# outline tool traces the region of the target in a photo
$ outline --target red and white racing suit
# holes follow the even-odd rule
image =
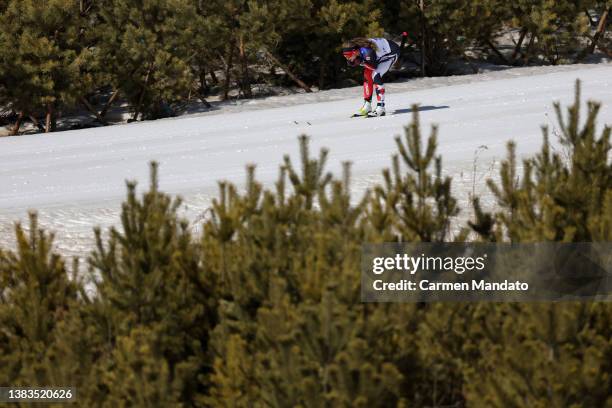
[[[374,91],[376,95],[378,106],[384,106],[385,92],[384,84],[382,80],[383,76],[399,58],[400,47],[394,42],[383,38],[373,38],[369,40],[376,44],[376,52],[373,48],[367,47],[362,47],[359,49],[361,60],[361,64],[364,68],[364,82],[363,86],[364,92],[364,100],[371,101]]]

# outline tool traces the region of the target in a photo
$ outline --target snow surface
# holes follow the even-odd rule
[[[380,178],[381,170],[389,166],[391,155],[396,152],[394,138],[411,119],[411,104],[418,103],[423,132],[426,137],[432,124],[439,125],[438,153],[442,155],[444,172],[453,177],[454,191],[464,209],[463,217],[469,216],[469,194],[473,192],[489,198],[484,180],[496,175],[499,161],[505,157],[507,140],[516,140],[519,156],[531,154],[541,147],[541,125],[548,125],[555,134],[557,123],[552,103],[559,100],[566,108],[573,100],[575,79],[582,79],[582,95],[603,104],[598,122],[601,127],[612,122],[612,63],[553,67],[533,67],[454,77],[416,79],[405,82],[387,84],[387,117],[366,119],[349,117],[361,104],[361,87],[236,102],[213,111],[171,119],[57,133],[0,138],[0,246],[13,246],[13,222],[27,219],[28,208],[38,210],[41,225],[56,232],[56,246],[65,255],[85,255],[92,248],[93,226],[107,227],[119,221],[120,204],[125,195],[125,179],[136,180],[144,187],[148,184],[149,161],[160,162],[160,186],[163,191],[181,195],[185,200],[184,215],[196,221],[217,194],[219,179],[244,184],[246,164],[257,164],[257,178],[269,187],[276,180],[283,155],[287,153],[298,163],[297,135],[306,134],[312,137],[311,151],[314,156],[322,146],[331,149],[327,168],[339,175],[342,161],[353,161],[353,189],[357,196]]]

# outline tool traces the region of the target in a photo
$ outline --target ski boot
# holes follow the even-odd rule
[[[376,108],[374,112],[376,115],[377,116],[385,116],[386,113],[384,103],[378,103]]]
[[[364,103],[362,107],[358,110],[357,115],[360,116],[367,116],[372,110],[371,102],[369,101],[364,101]]]

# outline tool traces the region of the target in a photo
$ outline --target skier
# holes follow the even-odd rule
[[[351,40],[344,44],[342,51],[345,58],[349,66],[364,66],[364,103],[356,115],[361,116],[366,116],[372,112],[378,116],[385,116],[385,91],[384,84],[382,80],[383,75],[397,62],[400,54],[400,48],[395,42],[382,38],[373,38],[369,39],[360,37]],[[377,104],[374,112],[372,109],[372,96],[374,91],[376,94]]]

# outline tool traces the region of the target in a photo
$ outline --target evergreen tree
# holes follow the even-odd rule
[[[570,61],[582,47],[581,40],[589,32],[589,20],[585,12],[594,2],[587,0],[578,1],[520,0],[515,2],[507,4],[512,25],[522,29],[521,34],[524,41],[516,46],[515,57],[520,57],[525,65],[532,59],[537,59],[540,54],[544,56],[547,62],[553,65]]]
[[[102,335],[121,346],[109,358],[113,370],[130,372],[132,366],[142,367],[143,371],[135,372],[134,382],[123,382],[123,378],[109,378],[106,387],[110,390],[111,384],[117,394],[109,394],[107,402],[112,405],[113,398],[122,398],[131,392],[132,387],[143,387],[141,398],[143,403],[154,400],[158,394],[154,389],[159,381],[172,380],[172,392],[167,396],[187,404],[205,391],[199,379],[210,367],[207,355],[209,333],[216,321],[216,298],[213,291],[214,276],[204,276],[199,251],[190,233],[186,222],[177,216],[180,200],[173,200],[158,190],[155,163],[152,168],[150,189],[140,200],[136,196],[134,184],[128,184],[128,196],[122,210],[122,233],[112,227],[106,246],[98,229],[96,233],[97,247],[90,259],[91,270],[96,282],[97,291],[93,313],[97,320],[107,325],[100,328]],[[139,350],[131,360],[130,351]],[[151,382],[140,383],[149,377]]]
[[[97,401],[90,401],[94,404],[99,404],[110,407],[179,407],[190,405],[195,395],[189,395],[187,400],[181,401],[181,392],[185,387],[182,382],[187,373],[174,374],[171,369],[163,351],[159,349],[159,341],[155,333],[143,327],[138,327],[130,331],[128,335],[119,336],[106,365],[98,373],[98,382],[104,385],[106,392],[102,399]]]
[[[134,121],[141,117],[154,118],[170,115],[168,105],[174,102],[186,99],[193,84],[193,79],[190,65],[198,50],[194,47],[200,21],[193,0],[141,0],[130,2],[115,0],[104,0],[99,7],[99,15],[102,22],[99,28],[101,35],[99,40],[97,57],[101,64],[106,64],[114,87],[120,89],[131,105]]]
[[[315,31],[319,34],[313,39],[309,39],[305,42],[313,57],[311,61],[304,61],[304,69],[317,75],[317,85],[321,88],[325,88],[328,84],[337,82],[340,78],[339,73],[347,70],[346,63],[340,56],[340,47],[342,42],[358,36],[371,37],[384,37],[384,29],[381,24],[381,11],[377,2],[369,0],[347,2],[332,0],[317,10],[317,27]],[[349,75],[361,75],[358,71],[348,68]],[[298,62],[299,53],[294,56]],[[285,41],[285,46],[290,47]]]
[[[220,322],[213,333],[214,371],[210,377],[211,395],[203,401],[211,405],[227,405],[225,398],[232,397],[243,407],[256,400],[255,405],[278,406],[362,406],[381,405],[402,406],[410,401],[423,404],[440,400],[423,391],[423,380],[429,376],[415,354],[414,331],[420,316],[414,306],[360,305],[359,268],[361,245],[366,239],[371,223],[364,218],[367,214],[378,214],[380,200],[370,200],[369,195],[351,205],[349,167],[346,163],[344,177],[338,181],[324,170],[328,151],[322,150],[317,160],[310,157],[307,138],[301,137],[301,164],[298,168],[286,156],[275,191],[262,192],[261,186],[254,181],[254,170],[250,168],[245,195],[240,195],[232,185],[222,184],[220,198],[214,201],[210,219],[204,226],[204,244],[208,268],[218,271],[224,292],[220,306]],[[431,138],[426,153],[421,149],[419,127],[417,123],[407,128],[408,147],[398,141],[405,160],[418,167],[418,171],[389,180],[390,190],[399,192],[393,200],[394,208],[419,210],[430,214],[420,226],[434,237],[446,237],[448,212],[454,212],[454,200],[450,194],[450,179],[436,181],[429,172],[435,152],[435,137]],[[405,228],[406,239],[418,237],[408,226],[398,222],[382,227],[381,236],[387,236],[396,228]],[[421,207],[412,202],[413,197],[424,197]],[[432,197],[440,197],[440,207],[431,205]],[[439,160],[437,174],[441,171]]]
[[[0,61],[0,83],[5,84],[0,95],[0,103],[7,103],[23,118],[30,116],[37,117],[40,111],[45,113],[44,129],[48,131],[52,130],[58,110],[74,106],[82,96],[94,89],[93,49],[88,48],[87,37],[84,31],[88,25],[87,16],[82,16],[76,2],[68,0],[51,0],[43,2],[31,0],[6,1],[6,6],[0,8]]]
[[[29,232],[19,224],[15,227],[17,246],[16,251],[0,251],[0,328],[0,380],[3,384],[19,386],[49,386],[51,377],[50,370],[57,364],[63,364],[62,357],[54,354],[53,350],[57,337],[61,335],[61,328],[75,308],[79,307],[77,295],[82,288],[74,276],[70,277],[62,259],[53,249],[53,235],[46,233],[38,227],[36,214],[30,214]]]
[[[612,189],[612,164],[609,158],[611,147],[609,126],[605,126],[598,137],[596,120],[601,105],[592,101],[587,103],[587,117],[581,129],[580,124],[580,85],[577,81],[574,105],[568,108],[567,119],[564,119],[559,104],[555,104],[560,130],[560,142],[567,152],[567,159],[557,152],[551,152],[547,127],[543,129],[544,139],[541,152],[533,158],[524,161],[524,175],[518,183],[514,145],[510,143],[508,159],[502,163],[500,174],[501,185],[488,181],[489,186],[494,194],[502,211],[495,213],[497,221],[496,235],[502,240],[505,233],[512,242],[531,242],[550,241],[575,242],[606,241],[610,239],[609,202]]]
[[[463,330],[470,342],[477,338],[478,356],[475,364],[456,353],[465,368],[465,397],[470,404],[503,407],[517,405],[548,406],[608,406],[612,401],[607,391],[610,387],[609,364],[612,347],[609,321],[612,315],[612,309],[605,303],[559,304],[533,305],[528,304],[482,305],[473,317],[479,324]],[[598,137],[596,120],[600,105],[593,102],[587,103],[587,118],[581,128],[580,115],[581,107],[579,82],[576,82],[576,99],[564,118],[559,104],[555,104],[560,130],[560,144],[566,148],[568,158],[552,152],[548,140],[548,131],[544,128],[544,143],[540,153],[524,162],[524,174],[519,183],[516,176],[516,161],[512,144],[509,149],[509,158],[502,165],[500,173],[501,186],[489,180],[489,185],[497,198],[500,209],[493,217],[480,211],[476,226],[483,237],[499,241],[524,242],[558,241],[571,242],[610,241],[610,196],[612,192],[612,169],[610,159],[610,128],[605,126]],[[489,222],[495,220],[495,227]]]
[[[202,54],[195,59],[200,63],[199,70],[206,69],[213,74],[215,69],[221,69],[224,77],[221,89],[223,99],[228,99],[234,79],[240,85],[240,89],[244,96],[252,97],[248,71],[249,73],[250,53],[244,39],[246,30],[241,30],[240,20],[248,6],[248,2],[234,1],[217,1],[199,2],[198,8],[202,21],[203,30],[197,45]],[[239,66],[243,69],[236,70],[234,66]]]
[[[424,60],[425,75],[432,76],[449,74],[449,64],[456,60],[465,58],[465,53],[469,48],[484,47],[496,53],[498,60],[501,55],[494,44],[494,40],[504,21],[506,3],[497,0],[460,1],[444,0],[425,0],[402,3],[400,13],[404,26],[403,30],[409,30],[412,36],[420,54],[419,58]]]
[[[392,170],[387,169],[383,172],[385,186],[377,186],[375,190],[375,201],[382,201],[386,203],[375,203],[378,212],[375,216],[380,217],[380,211],[392,211],[389,215],[383,216],[383,220],[393,220],[393,226],[400,241],[410,242],[414,241],[435,242],[444,242],[450,238],[450,220],[459,213],[457,202],[451,192],[451,177],[442,177],[441,157],[434,157],[437,146],[437,129],[434,125],[426,146],[422,146],[422,140],[418,116],[418,106],[413,104],[413,122],[405,128],[405,142],[396,137],[399,155],[394,156]],[[400,156],[408,171],[404,176],[401,172]],[[435,172],[431,175],[432,164]]]
[[[485,313],[480,315],[480,328],[474,328],[474,335],[480,334],[478,344],[481,355],[476,364],[465,363],[465,382],[464,393],[469,405],[479,406],[484,405],[495,407],[520,406],[608,406],[612,401],[610,397],[610,359],[612,351],[610,324],[612,315],[609,305],[602,303],[554,303],[550,304],[487,305]]]
[[[369,0],[319,2],[308,0],[301,0],[297,3],[288,1],[274,2],[258,1],[250,2],[248,11],[240,18],[240,27],[248,34],[254,50],[265,49],[283,64],[282,69],[289,69],[298,77],[308,84],[316,85],[321,89],[336,83],[345,73],[346,64],[341,57],[340,48],[343,41],[356,36],[381,36],[383,31],[379,21],[381,14],[377,4]],[[359,75],[353,70],[349,70],[347,75]]]

